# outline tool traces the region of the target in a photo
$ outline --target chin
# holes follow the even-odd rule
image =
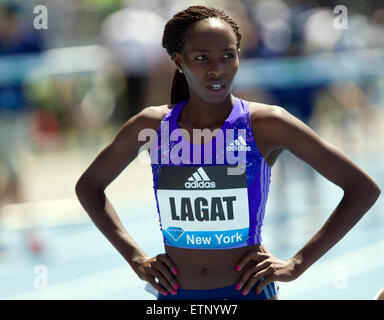
[[[206,95],[203,97],[201,97],[201,99],[208,103],[215,104],[221,103],[227,99],[231,92],[227,91],[221,95],[216,96],[214,95]]]

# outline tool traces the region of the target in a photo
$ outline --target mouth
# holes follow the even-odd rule
[[[226,87],[225,83],[223,82],[211,82],[205,87],[211,91],[215,93],[221,93]]]

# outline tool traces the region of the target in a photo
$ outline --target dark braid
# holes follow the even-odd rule
[[[238,25],[222,10],[210,7],[199,6],[192,6],[174,15],[172,19],[167,22],[164,29],[162,45],[165,48],[172,59],[175,52],[181,53],[185,43],[185,34],[188,28],[197,22],[209,18],[220,18],[229,24],[235,33],[237,40],[237,49],[240,49],[240,44],[241,36]],[[175,72],[172,84],[171,97],[171,105],[189,99],[189,93],[188,84],[185,76],[176,69]]]

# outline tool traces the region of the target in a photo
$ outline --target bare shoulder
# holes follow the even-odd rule
[[[156,130],[159,126],[165,115],[170,111],[172,106],[168,105],[161,105],[159,106],[149,106],[145,108],[141,111],[134,117],[139,127],[155,129]]]
[[[250,102],[250,116],[253,129],[256,136],[259,136],[266,140],[274,148],[287,148],[297,143],[296,136],[299,134],[311,136],[315,141],[320,139],[311,128],[289,112],[284,108],[280,106],[263,104],[262,103]]]
[[[162,120],[167,113],[170,109],[170,106],[166,105],[161,105],[159,106],[152,106],[146,107],[134,116],[127,120],[124,124],[119,130],[114,140],[114,145],[122,146],[126,147],[126,145],[136,145],[137,148],[144,142],[139,142],[138,138],[141,132],[146,129],[157,131],[160,126]]]
[[[249,110],[252,123],[253,124],[257,124],[261,125],[266,122],[269,122],[275,120],[275,121],[283,118],[283,114],[285,110],[281,107],[276,105],[271,105],[255,102],[250,102],[249,105]]]
[[[138,156],[139,148],[146,142],[139,138],[142,129],[157,129],[163,118],[169,110],[166,104],[161,106],[153,106],[147,107],[131,118],[120,128],[112,142],[107,145],[99,154],[82,176],[83,186],[86,187],[90,183],[104,189],[119,175],[126,166]]]
[[[150,129],[157,130],[159,127],[162,120],[167,113],[170,109],[170,105],[161,105],[159,106],[150,106],[146,107],[134,116],[127,120],[124,124],[120,129],[119,132],[123,133],[127,132],[130,136],[134,132],[139,132],[143,129]]]
[[[164,104],[166,105],[153,106],[149,106],[143,109],[139,114],[141,114],[141,115],[154,120],[161,120],[171,109],[172,105],[170,105]]]
[[[286,112],[282,107],[274,105],[270,105],[256,102],[249,102],[249,110],[252,127],[254,135],[256,142],[259,146],[260,150],[265,157],[268,157],[270,153],[274,152],[274,150],[278,150],[275,157],[284,149],[279,141],[278,136],[284,121],[287,119],[285,112]]]

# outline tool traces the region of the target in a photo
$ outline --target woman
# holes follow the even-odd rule
[[[124,124],[113,141],[97,157],[76,184],[77,196],[95,224],[122,255],[141,279],[151,284],[159,293],[159,299],[277,299],[276,281],[292,281],[298,277],[341,239],[374,204],[380,193],[379,187],[367,174],[336,148],[323,140],[307,126],[281,107],[246,101],[232,95],[229,90],[239,66],[240,36],[237,24],[222,11],[201,6],[193,6],[175,15],[165,26],[163,44],[176,66],[171,95],[171,105],[147,107]],[[283,260],[268,252],[261,244],[261,228],[269,187],[271,167],[284,148],[290,151],[344,190],[344,196],[325,224],[291,259]],[[138,138],[141,131],[150,129],[157,133],[157,139],[152,143],[151,154],[155,193],[166,252],[150,258],[142,251],[124,228],[111,204],[103,191],[137,155],[145,143]],[[193,135],[195,129],[207,129],[214,133],[209,141]],[[177,139],[169,139],[175,131]]]

